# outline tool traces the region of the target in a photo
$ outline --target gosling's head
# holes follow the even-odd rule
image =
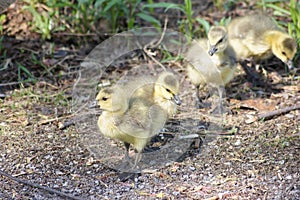
[[[118,88],[114,87],[116,88],[105,88],[101,90],[100,91],[97,96],[96,99],[100,108],[100,109],[111,112],[124,112],[126,111],[128,107],[128,103],[126,98],[122,90]]]
[[[282,61],[287,64],[289,69],[293,69],[294,68],[293,63],[292,61],[297,50],[297,45],[295,40],[290,36],[284,33],[283,33],[279,35],[276,41],[273,45],[272,50],[274,55],[280,59]]]
[[[169,100],[171,100],[178,105],[182,104],[181,103],[181,101],[178,95],[179,91],[179,82],[173,73],[169,72],[164,72],[160,74],[155,84],[155,95],[160,97],[161,98]]]
[[[227,34],[226,28],[222,26],[212,26],[209,31],[208,34],[208,42],[209,50],[208,52],[210,56],[214,55],[216,52],[220,52],[224,51],[227,47],[228,43]]]

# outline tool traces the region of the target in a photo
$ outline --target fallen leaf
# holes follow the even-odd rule
[[[257,117],[252,115],[247,114],[246,116],[247,118],[245,121],[246,124],[249,124],[255,122],[257,119]]]
[[[242,108],[242,107],[256,110],[257,111],[270,111],[275,109],[276,103],[275,101],[271,101],[267,99],[255,98],[257,99],[249,99],[240,101],[235,99],[231,99],[230,102],[231,103],[236,105],[234,107],[238,108]]]

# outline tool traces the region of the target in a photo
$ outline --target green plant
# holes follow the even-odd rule
[[[231,17],[225,18],[227,17],[223,17],[220,21],[220,22],[215,23],[218,25],[225,26],[228,24],[229,24],[230,20],[231,22]]]
[[[196,20],[192,17],[193,15],[192,5],[191,0],[184,0],[184,4],[180,4],[163,2],[151,4],[144,5],[144,8],[152,8],[150,9],[157,8],[165,8],[165,12],[166,12],[170,9],[175,9],[179,10],[184,13],[184,14],[186,18],[180,21],[179,22],[180,25],[179,26],[180,31],[187,35],[188,35],[189,38],[192,38],[193,34],[193,25],[195,21]]]
[[[283,0],[263,0],[262,2],[258,3],[258,5],[263,7],[264,11],[268,8],[273,9],[273,12],[274,16],[284,17],[292,20],[290,21],[292,22],[285,23],[287,22],[279,21],[275,21],[278,25],[280,27],[283,29],[287,29],[289,34],[295,38],[297,42],[298,46],[298,50],[295,55],[294,60],[298,60],[298,58],[300,55],[300,6],[300,2],[298,1],[290,1],[289,5],[286,1]]]
[[[44,5],[44,2],[40,0],[23,0],[28,4],[24,6],[23,7],[24,10],[28,10],[33,16],[32,26],[34,31],[40,34],[41,34],[42,39],[51,39],[51,33],[54,31],[64,30],[64,26],[58,26],[59,21],[58,23],[59,15],[58,10],[56,6],[54,6],[56,1],[47,0]]]
[[[262,0],[259,2],[257,2],[257,5],[261,7],[262,7],[263,10],[266,11],[268,7],[269,8],[274,8],[272,9],[279,11],[280,9],[281,11],[285,9],[283,9],[279,6],[278,5],[278,4],[286,2],[285,0]]]
[[[184,12],[187,18],[188,26],[188,33],[191,38],[193,35],[193,26],[194,20],[192,16],[193,15],[192,6],[191,0],[185,0]]]
[[[205,34],[206,36],[210,28],[210,25],[208,21],[202,18],[197,17],[196,20],[203,28],[205,32]],[[202,30],[200,27],[199,30],[195,30],[195,32],[201,32]]]
[[[35,77],[33,75],[26,67],[19,63],[17,63],[18,77],[18,81],[21,83],[33,82],[35,83],[37,81]],[[23,78],[26,77],[25,79]]]
[[[273,11],[274,16],[284,17],[287,18],[292,19],[292,21],[287,23],[282,21],[275,21],[278,25],[280,27],[283,29],[287,29],[289,33],[290,34],[295,38],[299,39],[300,37],[300,2],[294,1],[290,1],[289,5],[285,0],[263,0],[259,3],[257,3],[259,7],[260,6],[265,10],[268,8],[272,9]],[[299,40],[298,43],[299,45]]]
[[[294,37],[298,39],[298,47],[300,44],[300,2],[292,1],[290,3],[290,14],[292,21],[292,23],[288,23],[288,28],[289,34],[293,35]]]
[[[23,9],[28,10],[32,13],[34,19],[32,23],[33,23],[34,31],[40,33],[43,39],[50,39],[51,37],[51,33],[50,35],[51,29],[51,20],[47,13],[46,12],[40,13],[37,11],[37,7],[36,6],[37,2],[33,0],[26,0],[25,3],[26,1],[29,5],[23,7]]]
[[[149,8],[149,10],[145,9],[147,7],[141,6],[142,0],[129,0],[125,1],[121,0],[96,0],[94,4],[93,3],[95,13],[94,14],[94,20],[106,20],[110,25],[112,32],[117,32],[121,29],[120,22],[122,21],[126,22],[127,29],[135,28],[136,24],[135,23],[136,19],[139,18],[145,21],[149,22],[156,27],[161,26],[160,22],[150,14],[154,12],[153,8]],[[154,4],[152,0],[148,0],[148,3],[145,5],[152,5]],[[85,12],[85,10],[81,10],[81,12]]]
[[[6,15],[2,14],[1,16],[0,14],[0,33],[2,36],[3,32],[3,24],[6,20]]]
[[[44,73],[51,74],[51,73],[47,66],[45,66],[45,64],[39,59],[38,59],[34,53],[31,53],[31,62],[35,65],[40,66],[44,69]]]

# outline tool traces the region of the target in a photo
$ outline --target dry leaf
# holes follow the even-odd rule
[[[235,107],[241,108],[242,107],[256,110],[257,111],[270,111],[275,109],[276,103],[275,101],[271,101],[267,99],[255,98],[257,99],[249,99],[240,101],[238,100],[232,99],[231,98],[230,103],[235,104]]]

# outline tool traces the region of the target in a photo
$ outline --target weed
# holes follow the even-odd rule
[[[287,18],[292,19],[292,21],[288,23],[280,21],[275,21],[279,27],[283,29],[287,29],[290,35],[294,36],[293,37],[298,39],[298,43],[299,45],[300,31],[300,2],[294,1],[290,1],[290,4],[287,4],[286,1],[282,0],[263,0],[262,2],[258,3],[257,4],[257,5],[262,7],[265,11],[267,8],[273,9],[273,12],[274,16],[279,16]]]
[[[210,26],[209,22],[202,18],[197,17],[196,20],[203,28],[205,32],[205,34],[206,36],[210,28]],[[199,30],[195,30],[197,31],[202,30],[200,27]]]
[[[228,11],[239,1],[233,0],[225,0],[227,1],[221,0],[213,0],[213,2],[214,6],[218,8],[218,10],[223,10]]]
[[[49,39],[51,38],[52,22],[51,18],[48,14],[52,12],[51,11],[49,12],[44,11],[40,13],[38,10],[38,6],[41,5],[35,0],[25,0],[29,5],[24,6],[23,9],[26,10],[30,11],[30,12],[33,16],[33,29],[38,33],[40,33],[43,39]]]
[[[298,1],[290,1],[290,4],[286,3],[286,1],[282,0],[262,0],[258,5],[258,6],[262,6],[265,11],[268,7],[274,10],[273,13],[274,15],[291,19],[291,22],[286,23],[286,22],[279,21],[275,21],[279,27],[283,29],[287,29],[289,34],[294,38],[296,39],[298,45],[298,49],[296,54],[294,60],[297,60],[300,54],[300,47],[299,49],[300,43],[300,2]]]
[[[6,20],[6,15],[2,14],[1,16],[0,14],[0,33],[2,36],[3,32],[3,24]]]
[[[17,63],[18,73],[18,81],[21,83],[33,82],[35,83],[37,81],[35,77],[32,74],[26,67],[19,63]],[[25,80],[24,77],[27,77]]]

